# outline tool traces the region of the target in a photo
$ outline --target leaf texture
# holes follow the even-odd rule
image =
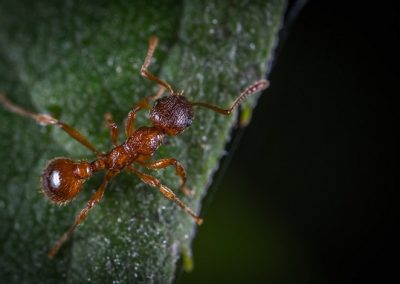
[[[145,57],[149,36],[156,35],[161,39],[150,70],[166,80],[177,90],[183,90],[190,101],[203,101],[227,107],[245,86],[265,76],[277,41],[285,6],[284,0],[236,1],[70,1],[17,1],[5,0],[0,3],[0,91],[6,93],[11,100],[32,111],[50,113],[81,131],[103,152],[112,148],[108,131],[104,126],[104,114],[110,112],[119,125],[120,135],[119,140],[123,141],[123,121],[131,107],[142,98],[156,92],[157,86],[141,77],[139,71]],[[190,255],[190,244],[198,228],[188,216],[154,189],[144,185],[133,175],[122,173],[111,182],[101,203],[93,209],[84,223],[53,261],[47,258],[46,253],[53,244],[74,221],[75,215],[84,205],[101,181],[103,174],[96,174],[86,185],[79,197],[67,206],[59,207],[48,203],[40,192],[39,177],[48,160],[58,156],[67,156],[75,159],[94,160],[93,155],[59,129],[38,126],[32,121],[8,112],[0,107],[0,279],[5,283],[48,283],[61,282],[76,283],[85,282],[103,283],[172,283],[180,254]],[[237,116],[223,117],[204,109],[196,109],[195,120],[191,127],[181,135],[167,140],[153,159],[175,157],[187,168],[188,186],[196,191],[195,196],[187,197],[175,192],[194,210],[200,212],[201,202],[212,179]],[[174,190],[178,188],[179,181],[173,168],[152,173]],[[148,114],[144,111],[138,115],[136,125],[149,125]],[[248,106],[254,105],[257,95],[245,101]]]

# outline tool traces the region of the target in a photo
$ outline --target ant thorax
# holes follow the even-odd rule
[[[153,127],[147,127],[143,126],[136,130],[131,137],[129,137],[125,143],[121,146],[129,157],[129,159],[121,162],[121,166],[124,166],[125,163],[129,164],[133,163],[135,158],[139,155],[140,156],[152,156],[162,143],[165,134],[157,128]]]
[[[165,133],[171,136],[174,136],[180,133],[184,130],[191,125],[193,118],[194,114],[193,109],[190,103],[184,96],[178,95],[171,95],[159,99],[156,101],[150,113],[150,118],[154,127],[162,129]]]

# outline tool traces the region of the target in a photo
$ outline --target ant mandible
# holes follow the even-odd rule
[[[112,120],[111,115],[106,115],[106,125],[110,130],[113,147],[108,153],[101,153],[79,132],[70,126],[48,115],[33,113],[10,102],[4,95],[0,94],[0,103],[11,112],[34,119],[38,123],[42,125],[53,125],[57,126],[94,153],[97,157],[93,162],[81,161],[76,161],[66,158],[56,158],[50,161],[41,176],[41,190],[53,203],[61,205],[72,201],[82,189],[83,185],[94,173],[102,170],[106,171],[103,181],[76,218],[75,222],[54,245],[48,253],[49,258],[53,258],[63,244],[70,238],[77,226],[83,222],[91,209],[100,201],[110,180],[123,170],[136,174],[142,182],[158,189],[168,199],[174,202],[193,218],[199,226],[203,220],[198,216],[184,203],[175,195],[171,189],[164,185],[156,177],[143,173],[131,165],[135,164],[153,170],[174,166],[177,174],[180,179],[180,190],[188,196],[191,192],[186,187],[186,173],[184,168],[175,158],[162,159],[151,162],[147,162],[162,143],[165,135],[172,136],[178,135],[191,125],[194,115],[193,106],[205,107],[223,115],[229,115],[240,104],[243,99],[252,94],[266,89],[270,84],[266,79],[255,82],[245,89],[235,100],[230,108],[225,109],[203,102],[190,102],[183,96],[183,92],[175,92],[168,83],[160,79],[148,71],[155,49],[158,43],[158,38],[154,36],[150,38],[146,57],[140,71],[142,76],[158,84],[160,88],[156,95],[146,97],[133,107],[126,118],[125,129],[126,139],[124,143],[118,144],[118,129],[116,123]],[[156,100],[150,112],[151,127],[141,127],[135,130],[134,123],[136,114],[141,110],[150,108],[151,100]],[[169,96],[161,97],[165,89],[169,92]]]

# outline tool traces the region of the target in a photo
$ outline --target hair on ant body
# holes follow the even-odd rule
[[[180,180],[180,189],[185,195],[189,195],[193,192],[186,188],[186,172],[183,166],[174,158],[161,159],[149,162],[150,159],[162,143],[165,136],[174,136],[178,135],[191,125],[194,115],[193,107],[198,106],[204,107],[223,115],[229,115],[247,96],[265,89],[269,86],[269,82],[265,80],[256,81],[244,90],[235,100],[230,108],[225,109],[203,102],[190,102],[183,96],[183,92],[175,92],[168,83],[160,79],[148,71],[154,51],[158,43],[158,37],[151,37],[146,57],[140,71],[142,76],[158,84],[160,88],[157,94],[144,98],[132,108],[128,114],[125,125],[126,140],[122,144],[118,143],[118,129],[110,114],[106,114],[105,118],[107,126],[110,130],[113,147],[108,153],[101,153],[81,133],[70,126],[48,115],[33,113],[18,106],[9,101],[4,95],[0,94],[0,104],[11,112],[34,119],[38,123],[42,125],[56,125],[95,154],[96,158],[93,162],[81,161],[76,161],[66,158],[56,158],[50,161],[41,176],[41,190],[48,199],[56,204],[65,204],[73,200],[82,189],[84,184],[95,172],[102,171],[106,172],[101,184],[78,215],[74,223],[61,237],[54,245],[48,253],[49,258],[53,258],[57,253],[62,245],[70,238],[77,226],[84,221],[92,207],[99,203],[103,196],[108,183],[119,173],[124,170],[137,175],[142,182],[156,188],[168,199],[174,202],[188,214],[189,214],[199,226],[204,221],[175,195],[173,191],[153,176],[140,171],[132,165],[136,165],[155,170],[166,168],[173,165]],[[141,110],[150,108],[151,101],[155,101],[150,113],[150,119],[152,126],[135,129],[134,125],[136,113]],[[166,89],[169,95],[161,98]]]

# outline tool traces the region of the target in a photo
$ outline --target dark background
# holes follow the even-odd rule
[[[396,164],[398,143],[395,139],[398,85],[394,85],[398,75],[397,61],[399,30],[395,5],[388,2],[381,4],[352,1],[310,1],[287,30],[288,34],[281,46],[270,76],[272,87],[261,96],[251,124],[247,129],[237,131],[237,139],[230,146],[231,157],[225,158],[224,167],[231,160],[224,174],[222,169],[203,206],[204,223],[194,243],[195,270],[190,274],[178,274],[180,283],[346,283],[385,282],[393,277],[398,280],[398,220],[396,216],[399,202],[393,195],[398,189]]]

